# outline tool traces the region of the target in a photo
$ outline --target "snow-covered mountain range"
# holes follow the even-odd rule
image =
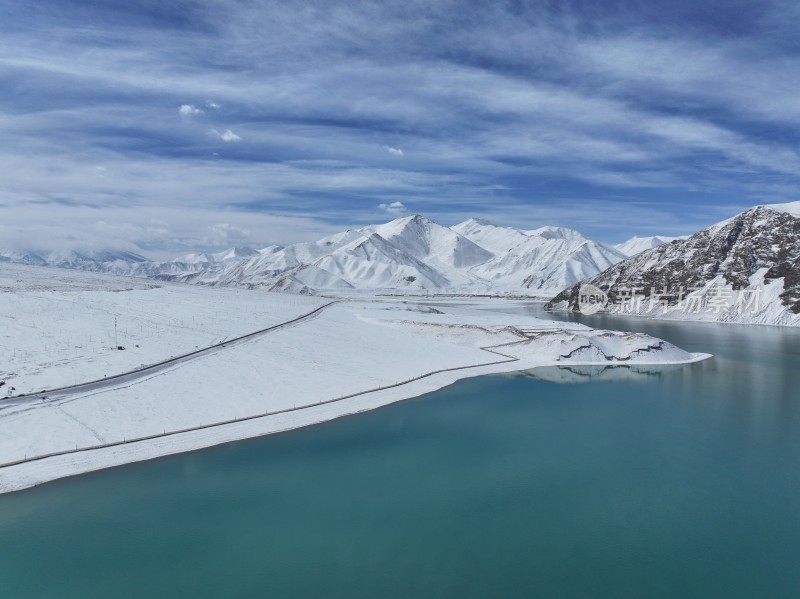
[[[231,286],[306,294],[363,290],[415,293],[426,292],[469,294],[525,295],[551,299],[547,308],[579,310],[580,283],[589,283],[607,292],[610,310],[663,318],[788,325],[800,325],[800,202],[755,207],[687,238],[635,237],[613,248],[587,238],[575,230],[555,226],[524,230],[500,226],[474,218],[448,228],[419,215],[407,216],[383,224],[351,229],[311,242],[262,248],[231,248],[222,252],[189,254],[167,261],[150,261],[135,253],[114,251],[36,253],[23,251],[0,251],[0,261],[49,266],[218,286]]]
[[[31,252],[0,252],[0,260],[74,268],[91,271],[224,286],[235,286],[301,293],[313,293],[324,290],[393,289],[408,291],[448,291],[468,293],[522,293],[546,298],[584,278],[593,276],[625,258],[618,250],[587,238],[572,229],[548,227],[527,231],[493,225],[485,221],[470,219],[452,227],[445,227],[418,214],[382,224],[347,230],[313,242],[293,244],[285,247],[272,246],[259,250],[236,248],[217,253],[188,254],[170,261],[149,261],[135,254],[117,252],[38,255]]]
[[[85,251],[79,252],[71,250],[45,253],[41,254],[29,251],[0,250],[0,261],[22,264],[67,268],[97,272],[104,272],[113,268],[115,264],[121,267],[125,265],[146,262],[147,258],[131,252],[107,250],[97,251]]]
[[[584,282],[603,290],[607,295],[609,311],[666,318],[780,325],[800,325],[800,202],[755,207],[705,229],[685,240],[668,243],[640,253],[617,264]],[[581,306],[581,284],[575,284],[551,300],[547,308],[579,310]]]

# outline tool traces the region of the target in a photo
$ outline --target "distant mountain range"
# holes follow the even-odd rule
[[[550,309],[582,310],[582,285],[590,285],[604,292],[608,300],[607,311],[676,319],[783,325],[800,325],[800,202],[755,207],[705,229],[684,240],[673,241],[639,253],[561,292],[546,306]],[[583,297],[590,295],[590,288],[583,287]]]
[[[146,262],[147,258],[131,252],[110,250],[77,252],[72,250],[39,254],[28,251],[12,251],[0,250],[0,260],[14,263],[76,269],[102,272],[110,268],[113,263],[128,264]]]
[[[686,238],[636,237],[614,247],[591,240],[574,230],[555,226],[522,231],[473,218],[448,228],[417,214],[382,224],[350,229],[313,242],[263,248],[234,247],[221,252],[188,254],[169,261],[150,261],[135,253],[114,251],[37,253],[21,251],[0,251],[0,260],[209,285],[234,286],[306,294],[336,291],[381,290],[411,293],[507,294],[551,298],[547,309],[581,310],[581,284],[590,284],[606,295],[607,311],[667,318],[787,325],[800,325],[800,202],[755,207]]]
[[[368,289],[396,289],[406,291],[448,291],[468,293],[522,293],[546,298],[584,278],[593,276],[625,258],[624,254],[614,248],[592,240],[571,229],[556,227],[544,227],[529,231],[497,226],[474,218],[448,228],[418,214],[382,224],[347,230],[314,242],[263,248],[232,248],[223,252],[188,254],[170,261],[152,261],[128,252],[60,253],[41,255],[30,252],[0,252],[0,260],[62,267],[124,275],[215,285],[228,285],[300,293],[312,293],[329,290]]]

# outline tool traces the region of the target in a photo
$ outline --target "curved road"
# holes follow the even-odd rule
[[[83,383],[4,398],[0,398],[1,406],[16,405],[34,400],[57,399],[62,399],[76,394],[101,390],[115,387],[122,383],[129,383],[149,376],[182,363],[204,356],[247,342],[264,335],[314,317],[330,306],[341,300],[335,300],[321,306],[307,313],[296,318],[197,350],[146,366],[107,377]]]
[[[4,468],[42,460],[49,458],[126,445],[212,428],[298,411],[338,402],[367,394],[399,387],[441,373],[519,361],[518,357],[501,353],[494,348],[515,344],[511,343],[490,347],[481,347],[480,349],[500,356],[505,359],[485,363],[439,369],[418,375],[406,380],[377,387],[310,404],[261,413],[223,421],[139,437],[103,443],[71,449],[61,450],[19,459],[10,462],[0,463],[0,468]],[[328,304],[317,310],[318,311],[330,305]]]

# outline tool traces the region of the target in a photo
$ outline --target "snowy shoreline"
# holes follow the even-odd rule
[[[79,449],[62,455],[39,457],[18,464],[0,465],[0,494],[24,490],[63,478],[89,473],[94,471],[255,438],[311,426],[428,394],[464,379],[499,374],[519,372],[554,366],[604,366],[629,367],[624,364],[602,364],[597,362],[543,363],[521,369],[515,360],[491,365],[461,367],[460,372],[454,370],[420,375],[413,381],[400,383],[389,389],[362,392],[353,397],[332,400],[274,413],[247,417],[237,421],[208,425],[194,430],[173,432],[147,439],[131,439],[104,447]],[[660,366],[689,364],[711,358],[710,354],[696,353],[687,361],[667,361],[637,362],[635,366]],[[330,410],[330,405],[337,402],[337,406]]]
[[[306,426],[423,395],[463,378],[527,370],[540,366],[684,364],[709,357],[690,353],[647,335],[594,330],[580,324],[555,322],[491,310],[508,304],[508,300],[446,301],[357,297],[319,309],[331,300],[181,285],[141,286],[113,277],[69,273],[68,284],[48,279],[1,294],[0,303],[16,309],[0,312],[0,330],[16,353],[0,364],[0,379],[22,391],[59,387],[127,371],[205,345],[221,344],[214,350],[141,377],[39,397],[0,402],[0,493],[20,490],[62,477]],[[108,339],[115,315],[123,315],[129,330],[135,331],[138,351],[115,351]],[[92,334],[103,340],[73,353],[68,337]],[[255,331],[264,331],[239,343],[219,342]]]

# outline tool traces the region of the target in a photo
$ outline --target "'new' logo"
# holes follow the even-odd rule
[[[602,289],[590,284],[582,284],[579,289],[578,302],[578,308],[581,313],[587,315],[594,314],[604,309],[608,302],[608,296]]]

